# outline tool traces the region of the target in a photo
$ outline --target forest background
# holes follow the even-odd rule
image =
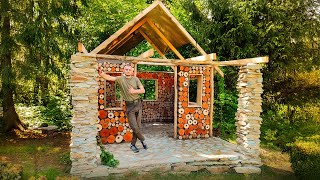
[[[302,174],[305,167],[298,163],[303,155],[305,161],[310,162],[306,169],[315,169],[320,162],[320,62],[319,38],[320,34],[320,0],[314,0],[167,0],[163,0],[164,4],[207,53],[217,53],[218,60],[224,61],[262,56],[269,56],[269,63],[263,66],[263,106],[261,134],[262,144],[290,152],[295,172]],[[152,0],[32,0],[25,1],[10,0],[1,0],[0,5],[0,66],[1,70],[0,89],[0,102],[3,108],[3,116],[0,120],[0,128],[2,132],[7,132],[15,128],[22,128],[27,126],[38,125],[44,122],[58,126],[60,130],[71,130],[70,122],[72,106],[68,83],[68,74],[71,55],[77,52],[77,42],[82,42],[88,51],[92,50],[153,2]],[[226,78],[215,76],[215,104],[213,126],[221,131],[221,137],[227,140],[235,140],[235,113],[237,109],[237,94],[236,85],[238,68],[234,67],[222,68]],[[150,48],[148,42],[143,42],[135,49],[131,51],[126,55],[138,55]],[[178,50],[186,57],[192,57],[197,54],[189,45]],[[173,53],[167,57],[175,58]]]

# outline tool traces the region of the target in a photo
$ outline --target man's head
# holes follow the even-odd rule
[[[133,71],[134,71],[131,65],[128,64],[127,63],[124,67],[123,71],[125,76],[133,76]]]

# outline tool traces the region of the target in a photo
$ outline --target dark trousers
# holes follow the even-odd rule
[[[136,145],[137,137],[141,142],[145,140],[144,136],[142,135],[141,128],[142,109],[142,103],[141,101],[135,102],[130,102],[126,101],[126,112],[128,119],[128,120],[130,127],[133,131],[133,135],[131,143],[132,145]]]

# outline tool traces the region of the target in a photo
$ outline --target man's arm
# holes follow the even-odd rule
[[[131,94],[141,94],[145,93],[145,90],[143,86],[142,85],[138,87],[140,88],[136,90],[131,86],[130,88],[129,91]]]
[[[98,74],[103,78],[108,81],[115,81],[116,79],[117,78],[108,74],[105,74],[99,66],[98,68]]]

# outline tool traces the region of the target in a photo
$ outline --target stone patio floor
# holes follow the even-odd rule
[[[190,163],[194,165],[196,163],[206,165],[206,162],[217,162],[210,165],[225,165],[238,166],[237,164],[242,160],[243,155],[237,152],[236,145],[228,142],[216,137],[183,140],[173,139],[173,124],[155,123],[143,123],[142,128],[148,146],[148,150],[144,150],[139,140],[137,146],[141,152],[135,153],[129,148],[131,143],[109,144],[105,145],[105,148],[114,155],[115,159],[119,160],[120,164],[117,168],[107,168],[110,173],[120,173],[124,170],[131,170],[155,167],[162,167],[168,165],[170,170],[172,164],[186,164]],[[107,172],[104,170],[106,166],[99,166],[99,171]]]
[[[232,160],[240,159],[241,154],[237,153],[235,145],[216,137],[196,139],[191,139],[183,140],[173,139],[173,124],[153,123],[145,123],[142,128],[148,146],[148,150],[144,150],[139,140],[136,144],[140,151],[139,153],[134,153],[129,147],[130,143],[113,144],[105,145],[106,149],[112,153],[116,159],[120,160],[119,168],[124,168],[136,166],[146,166],[156,164],[174,163],[195,161],[203,161],[208,159],[217,160],[226,158]]]

